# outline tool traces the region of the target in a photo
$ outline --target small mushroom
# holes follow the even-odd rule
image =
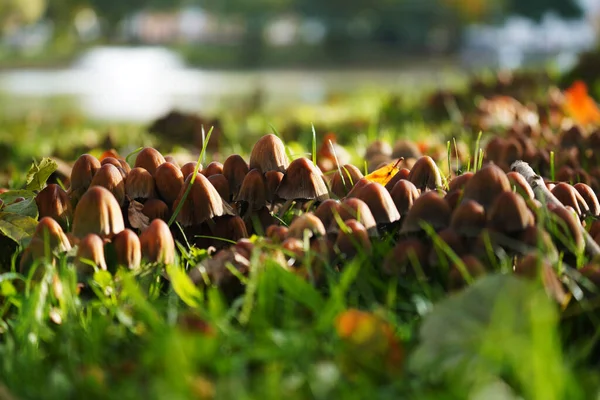
[[[488,210],[497,197],[503,192],[511,191],[510,182],[504,171],[494,164],[486,164],[469,180],[465,186],[463,194],[463,201],[470,199],[476,201],[482,205],[484,209]]]
[[[139,200],[144,200],[154,198],[156,197],[155,180],[150,172],[143,168],[139,167],[135,167],[129,173],[125,181],[125,193],[130,199]],[[166,165],[173,165],[169,164],[163,164]]]
[[[235,198],[242,185],[242,183],[246,175],[249,171],[249,167],[245,160],[238,154],[235,154],[228,157],[225,161],[223,165],[223,174],[229,183],[229,187],[231,195]]]
[[[340,167],[339,170],[336,170],[331,179],[330,184],[331,191],[340,198],[345,197],[353,187],[363,176],[361,172],[358,168],[351,164],[347,164]]]
[[[108,190],[101,186],[94,186],[89,188],[81,198],[75,210],[73,221],[72,233],[76,237],[81,238],[90,233],[98,234],[101,238],[110,238],[124,229],[124,222],[122,213],[118,203],[113,194]]]
[[[79,241],[75,259],[75,266],[78,276],[78,280],[85,281],[94,275],[94,266],[101,270],[107,270],[107,267],[104,252],[104,242],[98,235],[91,233],[85,236]]]
[[[150,262],[155,262],[163,264],[173,264],[175,261],[175,244],[168,226],[162,219],[155,219],[150,224],[146,230],[139,236],[142,254],[142,258]]]
[[[411,169],[407,179],[413,183],[418,189],[423,190],[427,189],[434,190],[442,187],[442,178],[441,173],[434,160],[428,156],[423,156],[417,160],[417,161]]]
[[[420,195],[419,191],[413,183],[407,180],[402,179],[397,182],[391,190],[390,195],[400,215],[405,215],[410,209],[413,205],[415,201]]]
[[[520,195],[512,192],[501,192],[491,207],[488,216],[488,226],[492,229],[505,235],[511,236],[520,233],[528,227],[535,225],[534,217],[530,210],[529,210],[525,201]]]
[[[255,143],[251,152],[249,165],[249,169],[257,169],[264,173],[273,170],[281,172],[285,172],[288,167],[289,163],[285,150],[285,147],[280,138],[272,134],[269,134],[264,136]]]
[[[156,169],[166,161],[162,154],[157,150],[151,147],[146,147],[141,150],[138,154],[135,162],[134,167],[140,167],[146,169],[150,174],[154,175]]]
[[[227,202],[231,201],[230,196],[229,183],[223,174],[214,174],[207,177],[209,181],[217,191],[222,198]]]
[[[213,175],[219,174],[223,174],[223,166],[220,162],[214,161],[210,163],[206,166],[206,167],[202,172],[202,174],[206,176],[207,178]]]
[[[356,197],[364,201],[370,209],[377,224],[390,224],[400,220],[400,215],[388,191],[380,184],[376,182],[370,182],[361,189],[356,195]]]
[[[44,217],[50,217],[57,221],[63,229],[67,229],[72,220],[72,208],[67,193],[58,184],[49,184],[36,195],[35,199],[40,219]]]
[[[320,219],[311,213],[304,213],[293,220],[289,227],[288,232],[288,237],[300,239],[304,238],[305,231],[308,231],[308,238],[323,236],[327,233],[324,226]]]
[[[126,229],[114,236],[111,242],[114,250],[117,265],[123,266],[131,270],[134,270],[140,267],[141,259],[141,246],[139,238],[134,232],[129,229]]]
[[[163,201],[164,200],[170,207],[174,203],[183,185],[184,180],[184,176],[181,170],[175,165],[169,162],[160,165],[155,171],[154,178],[156,190]]]
[[[276,191],[276,195],[280,198],[288,201],[299,200],[303,201],[314,200],[319,202],[329,198],[328,189],[323,180],[320,172],[309,159],[303,157],[297,159],[290,163],[279,186]]]
[[[368,232],[362,224],[354,219],[345,221],[346,229],[340,229],[336,238],[335,245],[346,258],[352,258],[360,253],[370,254],[372,247]]]
[[[400,233],[407,234],[418,233],[423,231],[422,223],[429,224],[434,230],[439,231],[449,226],[452,210],[446,201],[435,191],[431,191],[424,193],[416,200],[403,221]]]

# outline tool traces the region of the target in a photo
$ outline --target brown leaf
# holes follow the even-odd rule
[[[150,221],[148,217],[142,213],[143,204],[135,200],[131,200],[128,209],[128,219],[132,227],[137,229],[144,230],[149,226]]]

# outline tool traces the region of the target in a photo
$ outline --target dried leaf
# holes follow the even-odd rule
[[[143,208],[143,204],[135,200],[131,200],[128,209],[128,219],[132,227],[137,229],[144,230],[149,226],[150,222],[149,218],[144,214],[142,212]]]
[[[396,161],[392,162],[386,166],[382,167],[367,175],[364,178],[370,181],[379,183],[384,186],[390,181],[399,170],[398,165],[403,159],[401,158]]]

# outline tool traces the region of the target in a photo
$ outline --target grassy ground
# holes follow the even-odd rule
[[[512,259],[501,259],[490,273],[461,292],[449,293],[441,283],[412,276],[391,277],[383,273],[381,266],[395,243],[386,234],[373,243],[373,252],[335,263],[320,261],[320,255],[308,250],[302,262],[311,274],[322,274],[319,286],[281,267],[274,246],[255,236],[249,275],[242,278],[243,294],[238,297],[227,296],[226,288],[209,285],[194,286],[184,273],[208,256],[204,250],[182,246],[176,265],[146,265],[142,273],[123,270],[95,272],[88,290],[78,294],[76,271],[69,253],[52,265],[41,263],[26,276],[19,274],[15,257],[0,267],[0,342],[0,398],[62,399],[69,398],[147,398],[298,399],[377,398],[454,399],[574,399],[597,398],[600,394],[597,357],[598,321],[596,300],[586,297],[566,311],[548,297],[540,280],[527,281],[511,275]],[[312,144],[311,122],[315,122],[317,137],[332,129],[353,155],[355,165],[361,165],[365,147],[378,138],[389,141],[402,137],[444,144],[453,137],[474,149],[477,133],[447,120],[433,124],[417,99],[384,97],[337,100],[317,109],[299,108],[275,117],[258,114],[224,116],[225,138],[219,155],[207,155],[207,162],[235,152],[246,154],[258,137],[275,127],[294,155],[310,153]],[[101,153],[108,146],[118,148],[122,155],[139,146],[152,144],[164,152],[187,150],[186,157],[193,158],[198,151],[148,135],[141,126],[108,126],[90,124],[77,114],[31,114],[18,118],[6,117],[0,121],[1,155],[2,185],[20,189],[32,160],[53,154],[70,161],[83,152]],[[453,253],[441,244],[437,250],[450,262]],[[440,167],[447,169],[447,159],[439,158]],[[345,317],[357,324],[350,331]],[[354,309],[366,310],[369,314],[354,314]],[[493,135],[485,132],[484,141]]]

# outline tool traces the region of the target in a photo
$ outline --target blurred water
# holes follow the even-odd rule
[[[298,103],[321,103],[329,93],[346,93],[367,89],[374,90],[399,91],[422,86],[436,87],[446,80],[444,76],[454,74],[449,69],[434,65],[408,68],[400,70],[360,70],[292,71],[288,70],[220,71],[188,69],[177,55],[163,48],[127,48],[107,47],[95,49],[85,55],[70,68],[63,70],[24,70],[0,72],[0,92],[13,98],[28,99],[40,99],[60,96],[73,99],[82,112],[93,119],[112,121],[148,121],[174,108],[184,111],[214,112],[238,103],[240,99],[250,99],[259,89],[267,107],[282,107]]]

